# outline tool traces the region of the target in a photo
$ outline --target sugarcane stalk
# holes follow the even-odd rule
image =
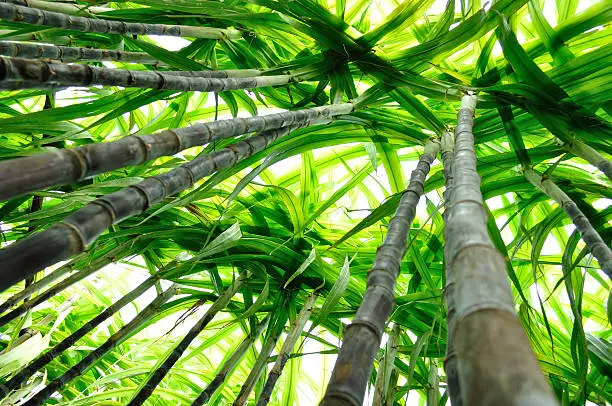
[[[172,367],[179,359],[191,343],[204,329],[217,313],[225,308],[235,294],[243,284],[247,277],[247,272],[242,272],[217,300],[211,306],[204,315],[190,330],[173,350],[165,361],[154,372],[136,395],[131,400],[127,406],[134,406],[141,405],[146,401],[169,371]]]
[[[446,285],[444,290],[444,294],[447,310],[447,341],[446,352],[444,362],[444,368],[446,376],[449,397],[453,406],[462,406],[463,402],[460,389],[456,354],[454,348],[452,333],[456,318],[455,297],[454,299],[455,284],[447,277],[450,273],[448,259],[445,263]],[[443,195],[445,210],[443,216],[445,222],[447,221],[452,205],[453,171],[455,143],[453,134],[449,132],[445,132],[442,136],[441,143],[441,153],[445,182],[445,189]],[[445,240],[449,237],[447,234],[448,228],[445,226]],[[448,253],[445,245],[444,249],[445,253],[445,260]]]
[[[312,314],[317,296],[313,291],[306,300],[300,312],[293,323],[291,328],[287,336],[265,383],[256,406],[263,406],[268,404],[274,387],[276,382],[280,376],[287,361],[303,331],[306,324]]]
[[[144,281],[136,288],[111,305],[97,316],[85,324],[76,331],[45,353],[36,358],[33,362],[21,370],[9,380],[0,386],[0,399],[8,395],[10,391],[15,390],[28,380],[35,372],[39,370],[52,361],[73,345],[80,339],[93,330],[99,325],[125,306],[141,295],[151,287],[160,279],[156,276],[152,276]]]
[[[58,1],[28,0],[0,0],[0,2],[13,4],[26,7],[30,7],[48,11],[53,11],[62,13],[75,15],[90,14],[97,14],[114,11],[118,9],[96,6],[71,4]]]
[[[384,332],[386,321],[394,305],[395,299],[394,290],[402,259],[406,251],[408,234],[416,212],[416,207],[424,190],[424,180],[440,148],[439,142],[430,140],[426,143],[424,152],[411,176],[409,186],[402,195],[394,216],[390,221],[386,237],[384,241],[377,251],[374,263],[368,274],[366,290],[361,304],[353,321],[346,329],[341,348],[324,397],[321,406],[338,405],[362,406],[373,363]]]
[[[96,272],[112,262],[115,262],[120,254],[124,254],[125,247],[119,246],[109,252],[103,256],[87,263],[82,270],[68,277],[42,293],[13,310],[5,314],[0,317],[0,326],[4,325],[27,312],[62,291]],[[44,285],[35,284],[21,292],[20,296],[29,289],[30,293],[43,287]],[[63,273],[67,273],[73,270],[74,264],[70,263],[59,269],[64,269]],[[9,307],[16,302],[13,296],[3,304],[3,307]],[[51,274],[53,278],[40,280],[46,284],[50,283],[52,279],[58,278],[60,276]],[[128,243],[133,248],[128,252],[138,252],[138,248],[134,246],[133,242]],[[28,256],[26,251],[23,256]],[[4,272],[0,269],[0,275]]]
[[[377,377],[375,385],[375,390],[373,398],[373,406],[393,406],[393,401],[389,398],[393,391],[390,389],[391,380],[391,376],[394,369],[394,363],[397,353],[397,349],[401,330],[399,325],[395,324],[388,337],[384,354],[379,366]]]
[[[91,33],[116,34],[143,35],[155,35],[198,38],[220,40],[236,40],[242,38],[242,32],[238,30],[206,27],[158,24],[135,23],[93,18],[73,16],[68,14],[0,2],[0,19],[10,21]]]
[[[439,390],[439,382],[438,367],[437,360],[430,358],[430,365],[428,378],[427,399],[427,406],[438,406],[440,397]]]
[[[161,65],[162,62],[146,53],[138,52],[128,52],[102,49],[74,47],[7,41],[0,41],[0,55],[28,59],[49,59],[64,62],[91,61],[115,61],[157,65]]]
[[[562,144],[565,149],[572,154],[585,160],[597,168],[606,175],[608,179],[612,180],[612,162],[608,160],[597,151],[580,140],[572,139],[571,142],[565,143],[561,140],[557,139],[558,142]]]
[[[176,293],[177,285],[174,284],[155,299],[132,320],[118,331],[112,335],[100,346],[91,352],[78,363],[59,377],[53,380],[45,387],[24,404],[24,406],[35,406],[42,405],[52,394],[60,389],[73,379],[82,374],[105,355],[131,336],[145,323],[158,312],[161,306]]]
[[[233,406],[241,406],[246,403],[253,388],[268,364],[268,360],[278,341],[284,329],[284,326],[287,320],[286,313],[285,313],[275,321],[271,328],[266,340],[247,378],[242,386],[236,399],[233,403]]]
[[[270,320],[270,315],[268,314],[258,325],[256,330],[243,340],[233,353],[229,359],[228,358],[217,374],[213,379],[192,403],[191,406],[199,406],[204,405],[217,390],[231,372],[235,369],[237,365],[244,356],[248,350],[263,332]]]
[[[52,186],[66,184],[81,180],[115,169],[136,165],[164,156],[173,155],[185,149],[206,144],[212,141],[228,138],[251,132],[257,132],[278,129],[282,127],[316,122],[352,112],[354,106],[350,103],[277,113],[261,116],[238,118],[196,124],[192,126],[163,131],[159,133],[139,136],[129,136],[113,142],[93,144],[8,160],[0,161],[0,201]]]
[[[60,89],[65,87],[102,85],[107,86],[119,86],[127,88],[142,88],[164,90],[215,92],[285,85],[302,79],[289,75],[257,76],[251,77],[229,77],[221,78],[214,75],[222,75],[229,76],[223,71],[164,71],[112,69],[82,64],[71,64],[19,58],[0,57],[0,89],[17,90],[27,88],[50,89]],[[230,73],[239,74],[242,70],[234,70]]]
[[[506,272],[505,258],[494,247],[487,231],[487,217],[480,188],[480,178],[476,169],[476,156],[474,146],[473,126],[476,96],[464,95],[458,115],[458,124],[455,130],[456,141],[453,169],[452,206],[446,221],[446,245],[445,252],[449,284],[454,284],[454,325],[449,327],[458,363],[459,382],[463,403],[472,406],[507,405],[529,405],[550,406],[558,404],[548,385],[514,309],[514,303]]]
[[[592,225],[588,219],[571,198],[564,192],[549,178],[545,178],[540,175],[531,169],[525,169],[524,174],[528,181],[532,184],[548,197],[556,202],[565,212],[579,231],[582,239],[593,256],[597,259],[602,270],[612,279],[612,251]]]

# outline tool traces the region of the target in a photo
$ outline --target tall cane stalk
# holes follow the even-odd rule
[[[494,248],[487,230],[487,217],[480,188],[480,178],[476,169],[476,158],[472,128],[477,96],[464,95],[458,115],[458,124],[455,131],[456,141],[453,167],[452,206],[446,221],[446,255],[448,285],[454,285],[454,325],[448,326],[456,354],[460,387],[463,403],[472,406],[513,405],[529,405],[551,406],[558,405],[542,373],[532,349],[515,312],[511,290],[506,274],[506,263],[504,257]]]
[[[440,147],[438,142],[428,141],[425,146],[425,150],[411,176],[410,183],[401,198],[394,216],[389,223],[388,231],[384,241],[377,251],[375,261],[368,275],[366,291],[361,304],[353,321],[346,329],[341,348],[324,397],[321,406],[339,405],[362,406],[373,363],[383,335],[387,319],[395,303],[394,291],[396,280],[400,270],[400,264],[407,248],[408,233],[416,213],[416,207],[423,193],[424,181]]]
[[[8,160],[0,161],[0,201],[52,186],[65,184],[91,177],[98,174],[127,166],[137,165],[162,156],[172,155],[185,149],[206,144],[213,141],[232,137],[251,132],[267,131],[295,125],[304,126],[310,123],[315,123],[340,115],[347,114],[353,111],[353,104],[347,103],[279,113],[262,116],[239,118],[196,124],[192,126],[163,131],[154,135],[129,136],[113,142],[91,144],[84,146]]]
[[[597,168],[606,175],[608,179],[612,181],[612,162],[605,158],[600,153],[583,142],[574,138],[571,142],[565,143],[562,140],[558,140],[568,152],[572,153],[572,154],[585,160]]]

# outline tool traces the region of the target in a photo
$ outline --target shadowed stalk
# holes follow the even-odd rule
[[[16,22],[94,33],[144,35],[164,35],[182,37],[190,37],[220,40],[234,40],[242,38],[242,32],[237,30],[205,27],[174,25],[137,23],[82,17],[78,17],[62,13],[0,2],[0,19]]]
[[[269,358],[283,332],[285,324],[287,320],[287,312],[282,312],[276,320],[272,323],[260,352],[247,378],[242,386],[233,406],[241,406],[246,403],[251,392],[264,370],[267,366]]]
[[[313,291],[306,300],[301,310],[293,324],[287,336],[272,368],[262,391],[259,399],[256,404],[259,406],[267,405],[269,401],[276,382],[280,376],[287,361],[303,331],[305,326],[313,311],[317,296]]]
[[[137,165],[162,156],[172,155],[185,149],[206,144],[215,140],[228,138],[251,132],[257,132],[278,129],[282,127],[314,123],[353,111],[353,104],[348,103],[339,105],[332,105],[245,118],[238,118],[197,124],[192,126],[163,131],[154,135],[129,136],[113,142],[103,143],[95,143],[84,146],[8,160],[0,161],[0,201],[47,187],[71,183],[102,173],[127,166]]]
[[[142,405],[150,396],[175,363],[176,363],[191,343],[203,330],[219,311],[223,310],[243,284],[247,277],[247,272],[242,272],[217,300],[211,306],[204,315],[190,330],[164,361],[154,372],[136,395],[132,399],[127,405],[130,406]]]
[[[558,139],[565,149],[572,154],[585,160],[597,168],[606,175],[612,181],[612,162],[603,157],[600,153],[586,144],[579,140],[575,139],[570,143],[565,143]]]
[[[133,252],[138,252],[140,246],[130,242],[124,245],[128,245],[134,247],[126,252],[125,246],[121,245],[111,250],[103,256],[87,263],[80,271],[68,277],[42,293],[22,304],[22,305],[0,317],[0,326],[4,325],[18,317],[62,291],[89,276],[111,263],[117,260],[119,255],[126,256]],[[40,289],[55,279],[66,273],[71,272],[74,268],[75,263],[72,262],[57,269],[63,271],[59,274],[53,273],[44,278],[39,282],[25,289],[2,304],[2,308],[7,308],[15,304],[25,295],[29,295],[34,291]]]
[[[379,365],[375,386],[375,389],[372,406],[392,406],[393,403],[394,392],[392,386],[391,376],[394,369],[394,363],[397,353],[397,349],[401,330],[399,325],[395,324],[390,333],[385,348],[384,355]]]
[[[177,285],[174,284],[155,299],[132,320],[114,334],[109,337],[103,344],[91,352],[77,364],[71,368],[62,375],[52,381],[45,387],[24,404],[24,406],[35,406],[42,405],[50,396],[76,377],[81,375],[94,364],[112,350],[132,335],[145,323],[158,312],[161,306],[176,293]]]
[[[412,173],[409,185],[400,200],[395,214],[389,223],[387,234],[384,241],[377,251],[374,263],[368,274],[366,291],[353,322],[346,328],[341,348],[324,397],[321,406],[339,405],[359,406],[363,404],[365,392],[371,373],[372,365],[381,342],[387,319],[393,308],[395,300],[394,290],[402,259],[406,251],[408,234],[416,213],[416,207],[423,192],[425,179],[440,148],[439,142],[430,140],[425,145],[425,149],[419,160],[417,167]]]
[[[223,71],[162,71],[113,69],[81,64],[68,64],[29,59],[0,57],[0,89],[16,90],[29,88],[48,89],[59,89],[67,87],[100,85],[107,86],[119,86],[127,88],[138,88],[185,91],[217,92],[284,85],[301,80],[291,75],[283,75],[244,77],[240,75],[249,74],[238,70],[231,70],[229,75]],[[239,75],[238,78],[230,75]]]
[[[448,327],[456,354],[459,379],[463,403],[471,406],[526,405],[552,406],[558,404],[550,389],[515,311],[512,294],[507,277],[505,259],[494,247],[487,230],[487,217],[480,188],[480,178],[476,169],[473,129],[476,96],[464,95],[458,115],[458,124],[455,130],[455,153],[452,171],[452,205],[446,221],[446,245],[445,250],[448,284],[454,287],[454,323]]]
[[[444,294],[447,310],[447,341],[446,352],[444,362],[444,368],[447,379],[447,387],[452,406],[462,406],[463,402],[459,385],[459,380],[457,366],[457,359],[454,347],[452,333],[456,317],[455,300],[454,295],[455,285],[449,280],[448,276],[450,272],[447,259],[445,265],[446,285],[444,290]],[[446,132],[442,134],[441,145],[441,155],[444,171],[445,185],[445,189],[443,193],[444,205],[445,210],[443,216],[445,222],[447,221],[452,205],[453,170],[455,141],[452,133]],[[448,228],[445,227],[445,239],[448,238],[447,232]],[[447,256],[446,244],[444,248],[446,258]]]
[[[217,390],[227,377],[236,367],[248,350],[259,337],[267,326],[270,319],[270,313],[258,324],[256,331],[252,332],[241,343],[234,351],[230,358],[227,359],[217,374],[213,379],[192,403],[191,406],[200,406],[205,404]]]
[[[147,279],[136,288],[111,305],[97,316],[85,324],[65,339],[42,355],[37,358],[30,364],[21,370],[8,381],[0,386],[0,398],[4,397],[12,390],[16,389],[25,382],[36,372],[52,361],[77,342],[81,338],[90,332],[118,311],[148,290],[159,278],[154,276]]]
[[[190,187],[196,182],[220,169],[234,166],[237,162],[263,150],[277,139],[290,133],[294,126],[264,132],[241,141],[207,155],[195,158],[191,161],[163,174],[147,178],[139,183],[122,189],[117,192],[98,198],[42,232],[31,236],[12,244],[0,251],[0,263],[5,263],[0,272],[0,291],[57,262],[68,258],[82,251],[110,226],[125,219],[141,213],[164,199]]]
[[[37,0],[0,0],[0,2],[13,4],[26,7],[30,7],[48,11],[52,11],[74,15],[93,14],[103,13],[113,11],[117,10],[116,9],[104,7],[66,3],[57,1]]]
[[[565,212],[579,231],[584,242],[593,256],[597,259],[602,270],[612,279],[612,251],[592,225],[588,219],[572,199],[559,188],[551,179],[543,177],[531,169],[527,169],[524,173],[527,180],[547,196],[558,204]]]

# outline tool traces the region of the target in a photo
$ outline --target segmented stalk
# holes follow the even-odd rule
[[[240,361],[244,356],[248,350],[259,337],[267,326],[270,319],[270,313],[258,324],[256,331],[252,332],[248,337],[244,339],[229,359],[226,360],[221,369],[213,379],[192,403],[191,406],[199,406],[204,405],[217,390],[227,377],[235,368]]]
[[[543,177],[531,169],[527,169],[524,173],[527,180],[531,183],[543,193],[560,205],[581,234],[582,239],[593,256],[597,259],[602,270],[612,279],[612,251],[592,225],[588,219],[572,199],[559,188],[551,179]]]
[[[506,274],[505,258],[494,248],[487,230],[487,217],[480,188],[480,178],[476,169],[477,161],[474,146],[473,125],[476,96],[467,95],[462,98],[461,108],[458,113],[458,124],[455,131],[456,141],[453,167],[452,206],[446,221],[446,243],[445,252],[449,285],[454,283],[454,307],[456,311],[453,324],[449,328],[458,362],[459,382],[463,403],[471,406],[524,405],[552,406],[558,404],[541,371],[536,358],[516,314],[510,286]]]
[[[0,201],[52,186],[71,183],[102,173],[127,166],[137,165],[162,156],[172,155],[190,147],[203,145],[216,140],[228,138],[251,132],[257,132],[278,129],[282,127],[315,123],[336,116],[352,112],[354,105],[348,103],[339,105],[332,105],[245,118],[237,118],[197,124],[188,127],[162,131],[153,135],[129,136],[113,142],[88,144],[84,146],[8,160],[0,161]]]
[[[101,346],[91,352],[77,364],[71,368],[62,375],[52,381],[44,388],[23,405],[26,406],[36,406],[41,405],[55,392],[60,389],[74,378],[81,375],[89,368],[109,352],[128,338],[134,333],[146,322],[158,312],[162,304],[164,303],[176,293],[177,285],[174,284],[155,299],[132,320],[114,334],[109,337]]]
[[[410,183],[400,200],[394,216],[389,223],[388,231],[384,241],[377,251],[374,263],[368,274],[366,291],[361,304],[351,324],[346,328],[342,345],[325,395],[321,403],[324,406],[335,405],[362,406],[373,363],[383,335],[387,318],[395,303],[394,292],[396,280],[399,273],[401,260],[406,252],[408,233],[416,213],[416,207],[424,190],[424,181],[440,147],[438,142],[428,141],[425,146],[425,150],[411,176]]]
[[[90,332],[122,308],[131,302],[153,286],[159,278],[154,275],[146,280],[133,290],[114,303],[97,316],[85,324],[76,331],[45,353],[36,358],[33,362],[21,370],[8,381],[0,386],[0,399],[5,396],[11,391],[19,387],[23,384],[36,372],[52,361],[73,345],[80,339]]]
[[[111,69],[83,64],[67,64],[56,62],[18,58],[0,57],[0,89],[17,90],[28,88],[49,89],[58,89],[74,86],[91,86],[95,85],[114,86],[119,86],[127,88],[141,88],[165,90],[214,92],[284,85],[300,80],[290,75],[258,76],[252,77],[227,77],[221,78],[214,75],[223,75],[209,72],[225,72],[223,71],[164,71]],[[229,72],[241,73],[240,69]]]
[[[270,372],[259,399],[256,406],[262,406],[267,405],[269,401],[276,382],[280,376],[284,367],[313,311],[317,296],[313,292],[306,300],[301,310],[293,324]]]
[[[579,157],[585,160],[597,168],[606,175],[612,181],[612,162],[603,157],[600,153],[586,144],[579,140],[574,139],[568,143],[563,143],[563,141],[559,140],[558,141],[563,144],[566,150]]]
[[[30,7],[48,11],[51,11],[75,15],[93,14],[106,13],[104,12],[116,11],[117,9],[95,6],[66,3],[57,1],[35,0],[0,0],[0,2],[13,4],[26,7]]]
[[[463,402],[459,385],[459,378],[457,368],[457,359],[454,347],[452,333],[455,323],[456,315],[455,300],[454,296],[455,284],[447,277],[450,273],[448,259],[446,259],[447,254],[446,243],[444,248],[445,256],[445,265],[446,283],[444,294],[447,310],[447,342],[446,353],[444,363],[444,368],[447,379],[447,387],[452,406],[462,406]],[[444,170],[445,188],[443,195],[445,210],[443,216],[446,223],[452,206],[453,171],[454,155],[454,147],[455,141],[452,133],[446,132],[442,135],[441,144],[441,156]],[[448,237],[448,228],[445,226],[445,241]]]
[[[247,278],[247,272],[242,272],[217,300],[211,306],[204,315],[190,330],[173,350],[166,360],[154,372],[142,388],[132,399],[127,406],[131,406],[141,405],[146,401],[169,371],[182,355],[194,339],[199,335],[218,312],[224,309]]]
[[[47,11],[35,8],[0,2],[0,18],[9,21],[66,29],[84,32],[111,34],[154,35],[186,37],[221,40],[234,40],[242,38],[242,32],[234,29],[225,29],[205,27],[158,24],[135,23],[74,16],[53,11]]]

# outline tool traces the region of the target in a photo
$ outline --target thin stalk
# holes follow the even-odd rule
[[[543,193],[560,205],[581,234],[582,239],[593,256],[597,259],[602,270],[612,279],[612,251],[592,225],[588,219],[572,199],[559,188],[551,179],[543,177],[531,169],[526,169],[524,174],[528,181],[531,183]]]
[[[49,187],[71,183],[119,168],[136,165],[164,156],[173,155],[185,149],[206,144],[213,141],[232,137],[247,133],[272,130],[287,126],[315,123],[340,115],[353,112],[353,104],[347,103],[339,105],[332,105],[245,118],[238,118],[197,124],[192,126],[163,131],[153,135],[129,136],[113,142],[103,143],[95,143],[84,146],[8,160],[0,161],[0,201]]]
[[[447,379],[447,387],[452,406],[462,406],[463,402],[460,389],[456,354],[454,348],[452,333],[456,318],[455,298],[454,297],[455,285],[449,278],[450,271],[448,261],[445,261],[445,267],[446,283],[444,294],[447,310],[447,343],[444,364],[444,368]],[[453,172],[455,141],[452,133],[446,132],[442,135],[441,146],[441,156],[444,170],[445,188],[443,196],[445,210],[443,216],[445,222],[447,221],[452,205]],[[445,241],[448,237],[448,228],[445,226]],[[448,254],[446,244],[444,248],[445,254],[445,258]]]
[[[467,95],[462,98],[461,108],[458,113],[458,124],[455,131],[456,141],[453,169],[452,206],[446,221],[446,244],[445,253],[449,283],[455,286],[454,292],[455,322],[449,328],[458,362],[459,382],[463,403],[472,406],[511,405],[527,405],[550,406],[558,404],[548,385],[514,309],[513,297],[507,277],[505,259],[494,247],[487,231],[487,217],[480,188],[480,178],[476,169],[477,160],[474,147],[473,125],[476,96]]]
[[[397,353],[397,349],[401,330],[399,325],[395,324],[388,338],[383,358],[379,364],[379,368],[375,385],[375,390],[373,400],[373,406],[392,406],[393,404],[391,382],[391,376],[394,369],[394,363]]]
[[[234,70],[228,71],[240,77],[232,77],[223,71],[164,71],[111,69],[83,64],[67,64],[56,62],[18,58],[0,57],[0,89],[17,90],[27,88],[50,89],[59,89],[67,87],[100,85],[109,86],[119,86],[127,88],[140,88],[164,90],[215,92],[285,85],[302,79],[289,75],[242,77],[242,70]]]
[[[312,314],[317,296],[313,291],[306,300],[300,312],[296,318],[287,336],[272,368],[269,374],[259,399],[256,406],[263,406],[268,404],[274,387],[276,382],[280,376],[287,361],[303,331],[306,324]]]
[[[0,19],[15,22],[93,33],[114,34],[149,35],[162,35],[182,37],[190,37],[219,40],[236,40],[242,38],[242,32],[238,30],[204,27],[175,25],[136,23],[72,16],[68,14],[0,2]]]
[[[563,141],[559,140],[558,141],[563,144],[565,149],[572,154],[585,160],[597,168],[606,175],[612,181],[612,162],[603,157],[600,153],[586,144],[579,140],[574,139],[569,143],[563,143]]]
[[[133,290],[114,303],[97,316],[45,353],[36,358],[33,362],[21,370],[9,380],[0,386],[0,399],[9,394],[9,392],[18,388],[24,383],[35,373],[56,358],[73,345],[80,339],[93,330],[99,325],[125,306],[141,295],[151,287],[160,279],[156,276],[152,276],[146,280]]]
[[[109,337],[101,346],[91,352],[77,364],[71,368],[62,375],[52,381],[45,387],[24,404],[24,406],[35,406],[42,405],[50,396],[76,377],[81,375],[94,364],[112,350],[132,335],[145,323],[158,312],[161,306],[176,293],[177,285],[174,284],[155,299],[132,320],[114,334]]]
[[[411,176],[410,183],[400,200],[394,216],[389,223],[388,231],[384,241],[377,251],[374,263],[368,274],[366,291],[361,304],[351,324],[346,328],[341,348],[324,397],[321,406],[337,405],[362,406],[373,363],[381,341],[387,319],[393,308],[395,300],[394,295],[395,284],[400,268],[400,264],[407,248],[408,233],[414,219],[417,204],[424,190],[424,181],[440,148],[439,143],[430,140],[426,143],[424,152]]]
[[[259,337],[267,326],[270,319],[269,313],[258,325],[256,331],[252,332],[236,349],[230,358],[226,360],[221,369],[213,379],[193,402],[190,406],[199,406],[204,405],[217,390],[227,377],[236,367],[248,350]]]
[[[439,390],[439,384],[438,365],[436,359],[430,358],[430,363],[428,380],[427,397],[427,406],[438,406],[440,397]]]
[[[247,277],[247,272],[242,272],[217,300],[211,306],[204,315],[190,330],[173,350],[166,360],[157,368],[144,385],[128,404],[130,406],[142,405],[146,401],[169,371],[172,367],[179,359],[192,342],[204,329],[217,313],[225,308],[235,294],[243,284]]]
[[[162,62],[146,53],[138,52],[129,52],[101,49],[60,46],[45,44],[40,44],[5,41],[0,41],[0,55],[28,59],[50,59],[65,62],[88,61],[115,61],[157,65],[162,65]]]
[[[277,130],[272,130],[261,133],[204,156],[198,157],[189,162],[163,174],[147,178],[141,182],[95,200],[43,231],[16,242],[0,251],[0,263],[5,264],[0,271],[0,291],[7,288],[44,268],[81,252],[110,226],[128,218],[142,213],[155,204],[190,187],[196,182],[222,168],[232,167],[238,162],[264,149],[277,139],[290,133],[292,127],[284,127]]]
[[[268,360],[278,341],[284,329],[284,326],[287,320],[286,313],[279,317],[271,327],[268,335],[254,364],[237,397],[232,406],[241,406],[246,403],[253,388],[268,364]]]
[[[136,247],[131,249],[126,253],[125,246],[121,245],[110,251],[105,255],[90,262],[80,271],[71,275],[44,292],[22,304],[22,305],[0,317],[0,327],[4,325],[18,317],[67,288],[89,276],[111,263],[116,261],[119,255],[126,255],[132,252],[138,252]],[[51,282],[44,279],[40,281],[45,283],[40,285],[38,284],[32,285],[20,293],[20,295],[27,291],[31,292],[41,288],[46,284]],[[13,297],[3,304],[3,308],[15,302],[14,301]],[[64,268],[65,272],[70,272],[74,267],[71,265]],[[133,245],[131,241],[128,245]],[[4,271],[0,270],[0,274]]]

